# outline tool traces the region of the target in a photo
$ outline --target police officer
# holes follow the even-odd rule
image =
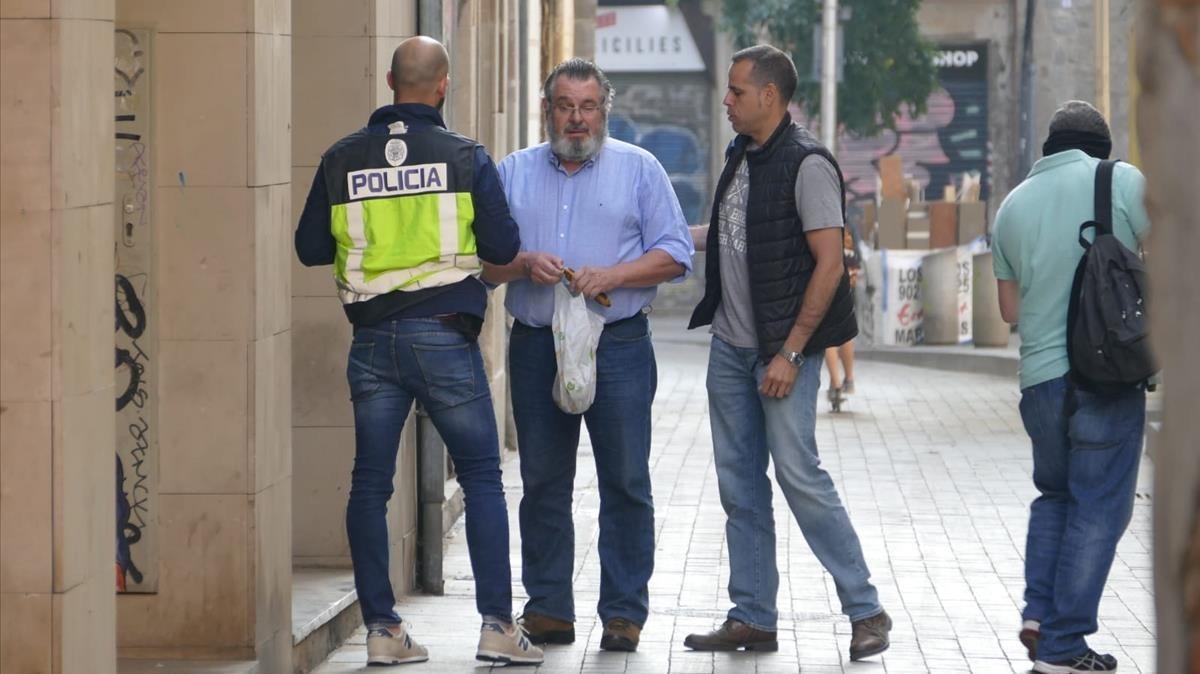
[[[389,577],[386,507],[391,494],[401,430],[415,399],[422,403],[446,444],[465,495],[466,531],[476,586],[476,603],[483,620],[477,656],[481,661],[542,663],[542,654],[513,623],[507,516],[501,480],[497,430],[487,378],[477,340],[487,304],[480,259],[497,265],[512,262],[520,247],[518,228],[511,217],[495,165],[479,143],[447,130],[439,111],[449,86],[447,50],[439,43],[425,36],[405,39],[395,51],[387,78],[395,103],[375,110],[365,127],[338,141],[323,155],[296,232],[295,245],[300,261],[307,266],[331,264],[347,318],[355,326],[347,371],[355,417],[356,451],[346,518],[358,598],[367,629],[368,664],[398,664],[428,660],[427,650],[414,642],[394,607],[395,599]]]

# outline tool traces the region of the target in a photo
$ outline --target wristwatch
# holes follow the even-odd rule
[[[788,351],[780,349],[779,355],[796,368],[800,368],[803,364],[805,360],[804,356],[800,352]]]

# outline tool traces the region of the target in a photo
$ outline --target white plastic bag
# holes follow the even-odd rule
[[[596,390],[596,350],[604,325],[603,317],[589,310],[584,295],[573,296],[563,284],[556,284],[555,289],[555,303],[552,327],[554,337],[557,372],[552,397],[559,408],[570,414],[582,414],[592,405]]]

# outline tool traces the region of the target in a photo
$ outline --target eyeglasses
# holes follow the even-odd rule
[[[569,105],[561,102],[554,104],[555,111],[568,118],[573,116],[577,111],[583,117],[592,117],[600,110],[600,106],[593,103],[586,103],[580,106]]]

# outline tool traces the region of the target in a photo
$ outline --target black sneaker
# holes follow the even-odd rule
[[[1036,661],[1032,671],[1042,674],[1082,674],[1092,672],[1115,672],[1117,668],[1117,660],[1111,654],[1099,654],[1089,648],[1086,652],[1070,660],[1056,662]]]

